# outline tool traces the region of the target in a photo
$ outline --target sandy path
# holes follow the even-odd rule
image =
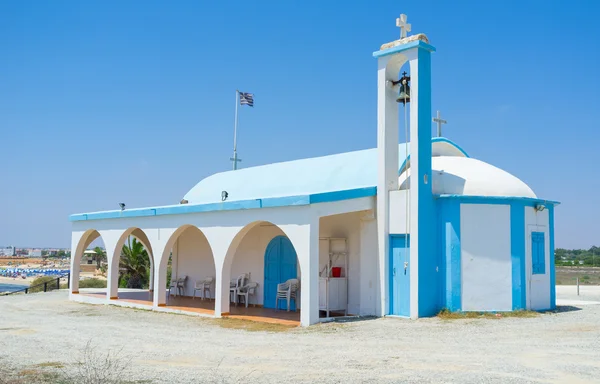
[[[600,376],[600,305],[565,306],[559,314],[545,314],[535,318],[505,318],[497,320],[463,320],[443,321],[436,318],[417,320],[379,319],[343,324],[329,324],[282,332],[252,332],[221,327],[222,321],[123,308],[112,306],[82,304],[68,301],[66,291],[0,298],[0,362],[19,362],[15,369],[25,369],[36,364],[65,364],[69,370],[86,343],[91,339],[101,353],[122,349],[121,355],[132,359],[126,377],[159,383],[236,382],[292,382],[361,383],[365,382],[484,383],[594,383]],[[600,295],[596,291],[585,297],[574,297],[568,288],[558,292],[559,298],[567,300],[596,300]]]

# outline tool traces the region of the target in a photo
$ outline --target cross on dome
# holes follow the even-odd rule
[[[401,39],[407,37],[407,32],[411,32],[411,24],[407,23],[407,15],[405,14],[401,14],[399,18],[396,19],[396,26],[400,28],[401,30],[400,37]]]
[[[447,121],[441,118],[441,114],[440,111],[437,111],[437,117],[433,117],[432,121],[436,123],[437,123],[437,136],[440,137],[442,136],[442,124],[447,124]]]

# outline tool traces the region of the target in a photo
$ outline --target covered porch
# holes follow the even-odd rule
[[[162,307],[154,307],[153,302],[153,292],[148,290],[119,289],[118,299],[113,299],[108,302],[113,305],[166,312],[214,317],[215,313],[214,308],[214,300],[176,296],[171,295],[167,300],[167,305]],[[231,305],[229,313],[221,316],[236,319],[294,326],[300,326],[300,312],[270,309],[255,305],[251,305],[247,308],[243,305]],[[81,289],[77,296],[76,301],[92,304],[107,304],[106,289]]]
[[[100,235],[105,242],[108,262],[108,288],[104,290],[73,289],[70,296],[72,300],[218,318],[224,317],[283,324],[308,326],[337,315],[376,315],[376,228],[373,213],[374,201],[373,197],[358,197],[345,200],[298,206],[285,206],[262,209],[246,209],[221,212],[173,214],[158,215],[156,209],[146,216],[129,211],[127,218],[118,218],[76,221],[72,248],[77,250],[71,262],[77,263],[89,240],[90,233]],[[119,258],[124,243],[129,236],[141,238],[152,259],[151,286],[145,290],[131,290],[119,288]],[[345,283],[338,286],[334,299],[338,301],[328,312],[322,296],[330,297],[322,290],[322,279],[334,277]],[[335,252],[344,256],[332,255],[328,245],[331,238],[343,239],[344,247]],[[288,312],[286,297],[279,298],[280,284],[291,281],[296,285],[286,293],[290,303]],[[338,276],[330,275],[333,268],[338,269]],[[252,291],[240,289],[252,286]],[[74,273],[71,279],[79,279]]]

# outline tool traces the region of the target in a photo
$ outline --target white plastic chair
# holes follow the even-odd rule
[[[230,295],[235,305],[237,306],[238,298],[238,291],[239,289],[247,284],[249,277],[250,276],[246,273],[239,275],[236,279],[231,281],[230,284]]]
[[[183,277],[177,279],[177,283],[176,285],[177,289],[176,291],[182,296],[184,295],[185,291],[185,285],[187,280],[187,276],[183,276]]]
[[[208,298],[211,298],[211,287],[214,281],[214,277],[206,277],[205,279],[198,281],[196,281],[193,294],[193,300],[196,296],[196,292],[198,291],[202,292],[202,294],[201,299],[204,300],[207,296],[206,297],[206,292],[208,292]]]
[[[172,289],[175,288],[175,296],[177,296],[177,279],[172,279],[169,286],[168,291],[168,295],[166,296],[170,296],[172,293]]]
[[[253,296],[255,295],[257,290],[258,284],[257,282],[248,282],[247,284],[237,289],[237,297],[243,297],[245,306],[247,309],[249,302],[249,296]]]
[[[287,311],[290,312],[290,306],[291,300],[295,300],[294,301],[297,307],[297,293],[299,289],[300,284],[298,279],[290,279],[285,282],[277,285],[276,305],[276,309],[280,308],[278,307],[279,300],[287,300]]]

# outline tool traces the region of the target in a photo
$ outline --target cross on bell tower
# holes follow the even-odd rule
[[[400,37],[401,39],[407,37],[407,32],[411,32],[411,24],[407,23],[407,15],[405,14],[401,14],[399,18],[396,19],[396,26],[400,28],[401,30]]]

